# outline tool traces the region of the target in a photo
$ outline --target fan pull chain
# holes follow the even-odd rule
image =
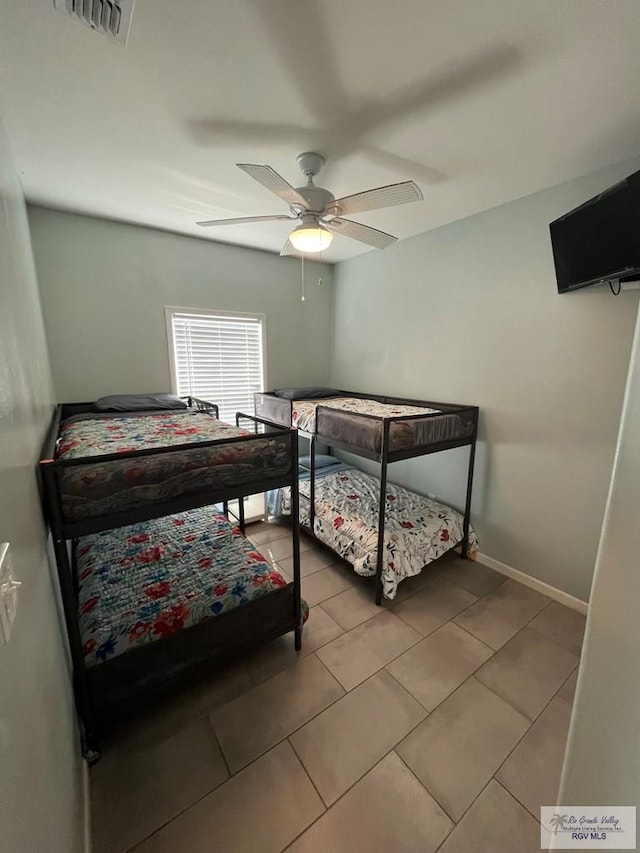
[[[306,300],[305,293],[305,273],[304,260],[304,256],[302,253],[301,258],[301,301],[303,304]]]
[[[321,276],[319,276],[317,282],[317,286],[322,286],[323,282],[323,280]],[[318,260],[319,264],[322,264],[322,250],[319,254],[319,256]]]

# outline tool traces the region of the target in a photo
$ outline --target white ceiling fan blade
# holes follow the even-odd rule
[[[427,184],[436,184],[446,180],[450,177],[441,170],[427,164],[398,155],[389,151],[369,146],[361,146],[361,151],[366,158],[377,164],[394,171],[401,175],[411,174],[416,178]]]
[[[307,203],[300,193],[272,168],[266,165],[246,164],[235,164],[242,170],[255,180],[289,204],[300,204],[305,210],[307,207]]]
[[[260,19],[261,30],[271,42],[274,53],[285,69],[291,82],[297,87],[299,98],[311,112],[316,125],[334,125],[339,118],[348,114],[351,107],[350,98],[340,71],[339,55],[330,32],[331,15],[323,0],[305,0],[299,3],[288,0],[249,0],[249,4]],[[318,73],[323,76],[320,83]]]
[[[326,214],[336,211],[338,215],[358,213],[422,200],[423,195],[419,187],[412,181],[406,181],[365,191],[335,200],[327,209]]]
[[[385,248],[396,242],[398,238],[385,232],[373,228],[351,220],[337,217],[322,223],[332,232],[346,236],[377,248]]]
[[[238,224],[246,224],[260,222],[294,220],[298,217],[283,215],[269,215],[265,216],[256,216],[233,218],[205,221],[200,221],[195,224],[205,227],[214,226],[222,226]]]
[[[251,143],[252,146],[259,145],[280,144],[296,142],[303,150],[313,143],[313,137],[312,132],[301,126],[284,122],[266,122],[223,118],[221,119],[194,119],[188,122],[188,128],[192,137],[197,143],[207,145],[228,145],[229,141],[237,144],[238,140]]]
[[[280,254],[282,256],[296,255],[300,253],[295,249],[295,248],[289,239],[287,239]]]

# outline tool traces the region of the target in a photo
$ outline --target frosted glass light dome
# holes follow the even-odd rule
[[[326,228],[319,224],[315,225],[309,225],[303,223],[292,231],[289,236],[289,240],[296,250],[303,253],[314,253],[321,252],[328,248],[332,241],[333,235]]]

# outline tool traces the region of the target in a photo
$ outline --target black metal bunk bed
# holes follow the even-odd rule
[[[301,435],[309,440],[310,471],[309,476],[309,498],[300,492],[300,498],[309,502],[309,525],[301,525],[305,531],[316,538],[314,521],[316,474],[315,458],[317,443],[380,463],[380,485],[378,511],[375,600],[378,605],[382,604],[383,588],[382,582],[388,465],[394,462],[467,446],[469,450],[461,555],[465,560],[468,556],[471,503],[479,411],[479,407],[336,390],[333,399],[361,400],[365,409],[368,401],[391,407],[412,407],[428,409],[428,413],[384,416],[363,411],[349,411],[331,407],[332,395],[311,401],[316,404],[311,424],[306,423],[307,429],[298,428]],[[255,413],[271,423],[290,427],[297,423],[295,405],[299,400],[268,392],[255,395]],[[392,441],[394,430],[397,438],[403,426],[416,429],[414,441]],[[325,547],[332,548],[329,544],[320,540]]]
[[[72,416],[95,416],[93,403],[58,404],[44,444],[39,470],[44,510],[51,529],[62,601],[73,666],[74,695],[83,730],[83,749],[88,760],[97,760],[98,737],[118,721],[195,674],[217,666],[259,644],[293,631],[297,651],[302,645],[303,607],[300,591],[299,525],[292,525],[293,581],[235,608],[167,636],[128,650],[96,666],[86,667],[79,624],[76,543],[80,537],[180,513],[220,503],[228,513],[228,501],[238,499],[240,529],[244,535],[243,497],[288,485],[292,491],[292,510],[297,518],[298,496],[297,469],[298,447],[297,432],[244,413],[236,414],[236,427],[246,420],[254,431],[231,437],[115,453],[90,455],[72,459],[58,458],[57,449],[62,422]],[[149,503],[138,500],[113,511],[90,515],[79,514],[64,498],[69,474],[74,485],[87,480],[87,497],[91,497],[92,477],[88,474],[106,466],[142,465],[172,458],[172,467],[182,464],[187,472],[195,457],[199,460],[195,468],[207,463],[207,453],[265,454],[265,449],[275,451],[283,464],[276,470],[265,469],[262,461],[254,477],[235,477],[233,463],[225,466],[217,480],[209,480],[206,488],[190,486],[188,475],[182,488]],[[218,419],[218,406],[195,398],[186,398],[189,408]]]

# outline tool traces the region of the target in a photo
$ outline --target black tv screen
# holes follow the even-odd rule
[[[599,283],[640,277],[640,172],[639,171],[551,223],[550,228],[558,288],[560,293]]]

